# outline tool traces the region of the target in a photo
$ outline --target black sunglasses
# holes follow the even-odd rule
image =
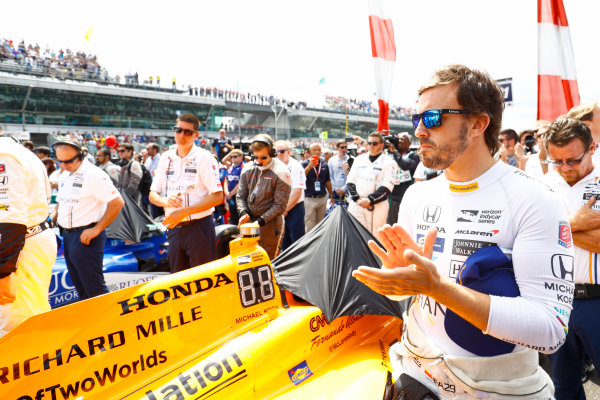
[[[383,142],[367,142],[368,146],[369,145],[375,146],[380,144]]]
[[[195,132],[194,130],[186,129],[175,126],[174,128],[173,126],[173,130],[176,134],[180,134],[182,133],[186,135],[187,136],[192,136]]]
[[[66,160],[62,160],[56,159],[57,163],[64,164],[70,164],[76,161],[79,157],[79,155],[76,155],[76,156],[70,159]]]
[[[285,149],[281,149],[276,151],[280,154],[283,154],[287,151],[289,151]]]
[[[441,117],[445,114],[470,114],[470,112],[466,110],[452,109],[435,109],[431,110],[427,110],[420,114],[412,114],[412,121],[414,129],[417,129],[420,121],[422,118],[424,126],[428,129],[437,128],[441,126],[443,118]]]
[[[260,159],[261,160],[266,160],[270,157],[266,155],[264,156],[259,156],[253,155],[251,156],[252,160]]]

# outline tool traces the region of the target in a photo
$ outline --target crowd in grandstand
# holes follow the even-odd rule
[[[9,71],[31,73],[62,79],[88,80],[110,84],[123,84],[127,86],[141,86],[147,88],[160,88],[160,76],[150,77],[140,83],[138,72],[125,74],[122,78],[119,74],[110,75],[105,67],[100,65],[95,55],[80,51],[73,51],[67,48],[54,51],[47,46],[42,49],[39,44],[26,44],[22,39],[18,44],[11,39],[2,38],[0,42],[0,68]],[[311,107],[304,101],[291,101],[271,95],[210,87],[200,86],[189,84],[186,91],[190,96],[194,96],[250,104],[284,107],[289,109],[300,110],[308,108],[322,108],[333,111],[355,114],[377,115],[378,111],[377,104],[371,101],[344,98],[339,96],[325,96],[324,103],[316,107]],[[394,118],[407,117],[412,111],[403,107],[390,105],[390,116]],[[172,78],[172,90],[177,91],[176,79]],[[46,104],[45,108],[52,107]],[[59,104],[53,107],[61,107]]]
[[[109,77],[107,69],[100,66],[95,55],[85,53],[80,51],[75,52],[67,48],[66,50],[60,49],[57,53],[46,46],[43,50],[37,43],[35,45],[27,44],[22,40],[18,45],[10,39],[0,39],[0,62],[5,63],[9,66],[19,66],[24,67],[25,72],[31,72],[35,70],[44,74],[62,79],[72,78],[108,81]]]
[[[355,114],[365,114],[377,116],[379,111],[378,107],[373,101],[369,101],[357,99],[351,99],[339,96],[325,96],[325,107],[333,111]],[[390,105],[389,114],[393,118],[399,118],[401,117],[406,118],[413,114],[413,109]]]

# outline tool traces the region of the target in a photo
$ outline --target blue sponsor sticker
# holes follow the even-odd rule
[[[434,244],[433,249],[433,251],[441,253],[443,253],[445,244],[445,239],[443,238],[437,237]],[[421,234],[417,234],[417,244],[422,245],[423,245],[424,241],[424,236],[426,235]]]
[[[313,373],[308,366],[306,360],[299,364],[288,371],[289,376],[294,385],[298,385],[313,375]]]

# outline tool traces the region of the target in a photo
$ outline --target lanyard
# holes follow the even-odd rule
[[[315,170],[316,177],[316,181],[318,181],[319,175],[321,171],[322,165],[322,164],[319,160],[319,171],[316,170],[316,167],[313,167],[314,172]]]

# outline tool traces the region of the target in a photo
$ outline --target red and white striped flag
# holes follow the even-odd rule
[[[538,0],[538,104],[537,119],[552,121],[565,113],[574,106],[579,105],[580,100],[576,76],[574,56],[565,9],[562,0]]]
[[[393,79],[393,75],[396,58],[396,49],[394,37],[394,31],[391,16],[386,5],[386,0],[368,0],[369,10],[369,19],[372,53],[373,58],[379,110],[378,131],[389,131],[388,117],[389,113],[389,99]]]

